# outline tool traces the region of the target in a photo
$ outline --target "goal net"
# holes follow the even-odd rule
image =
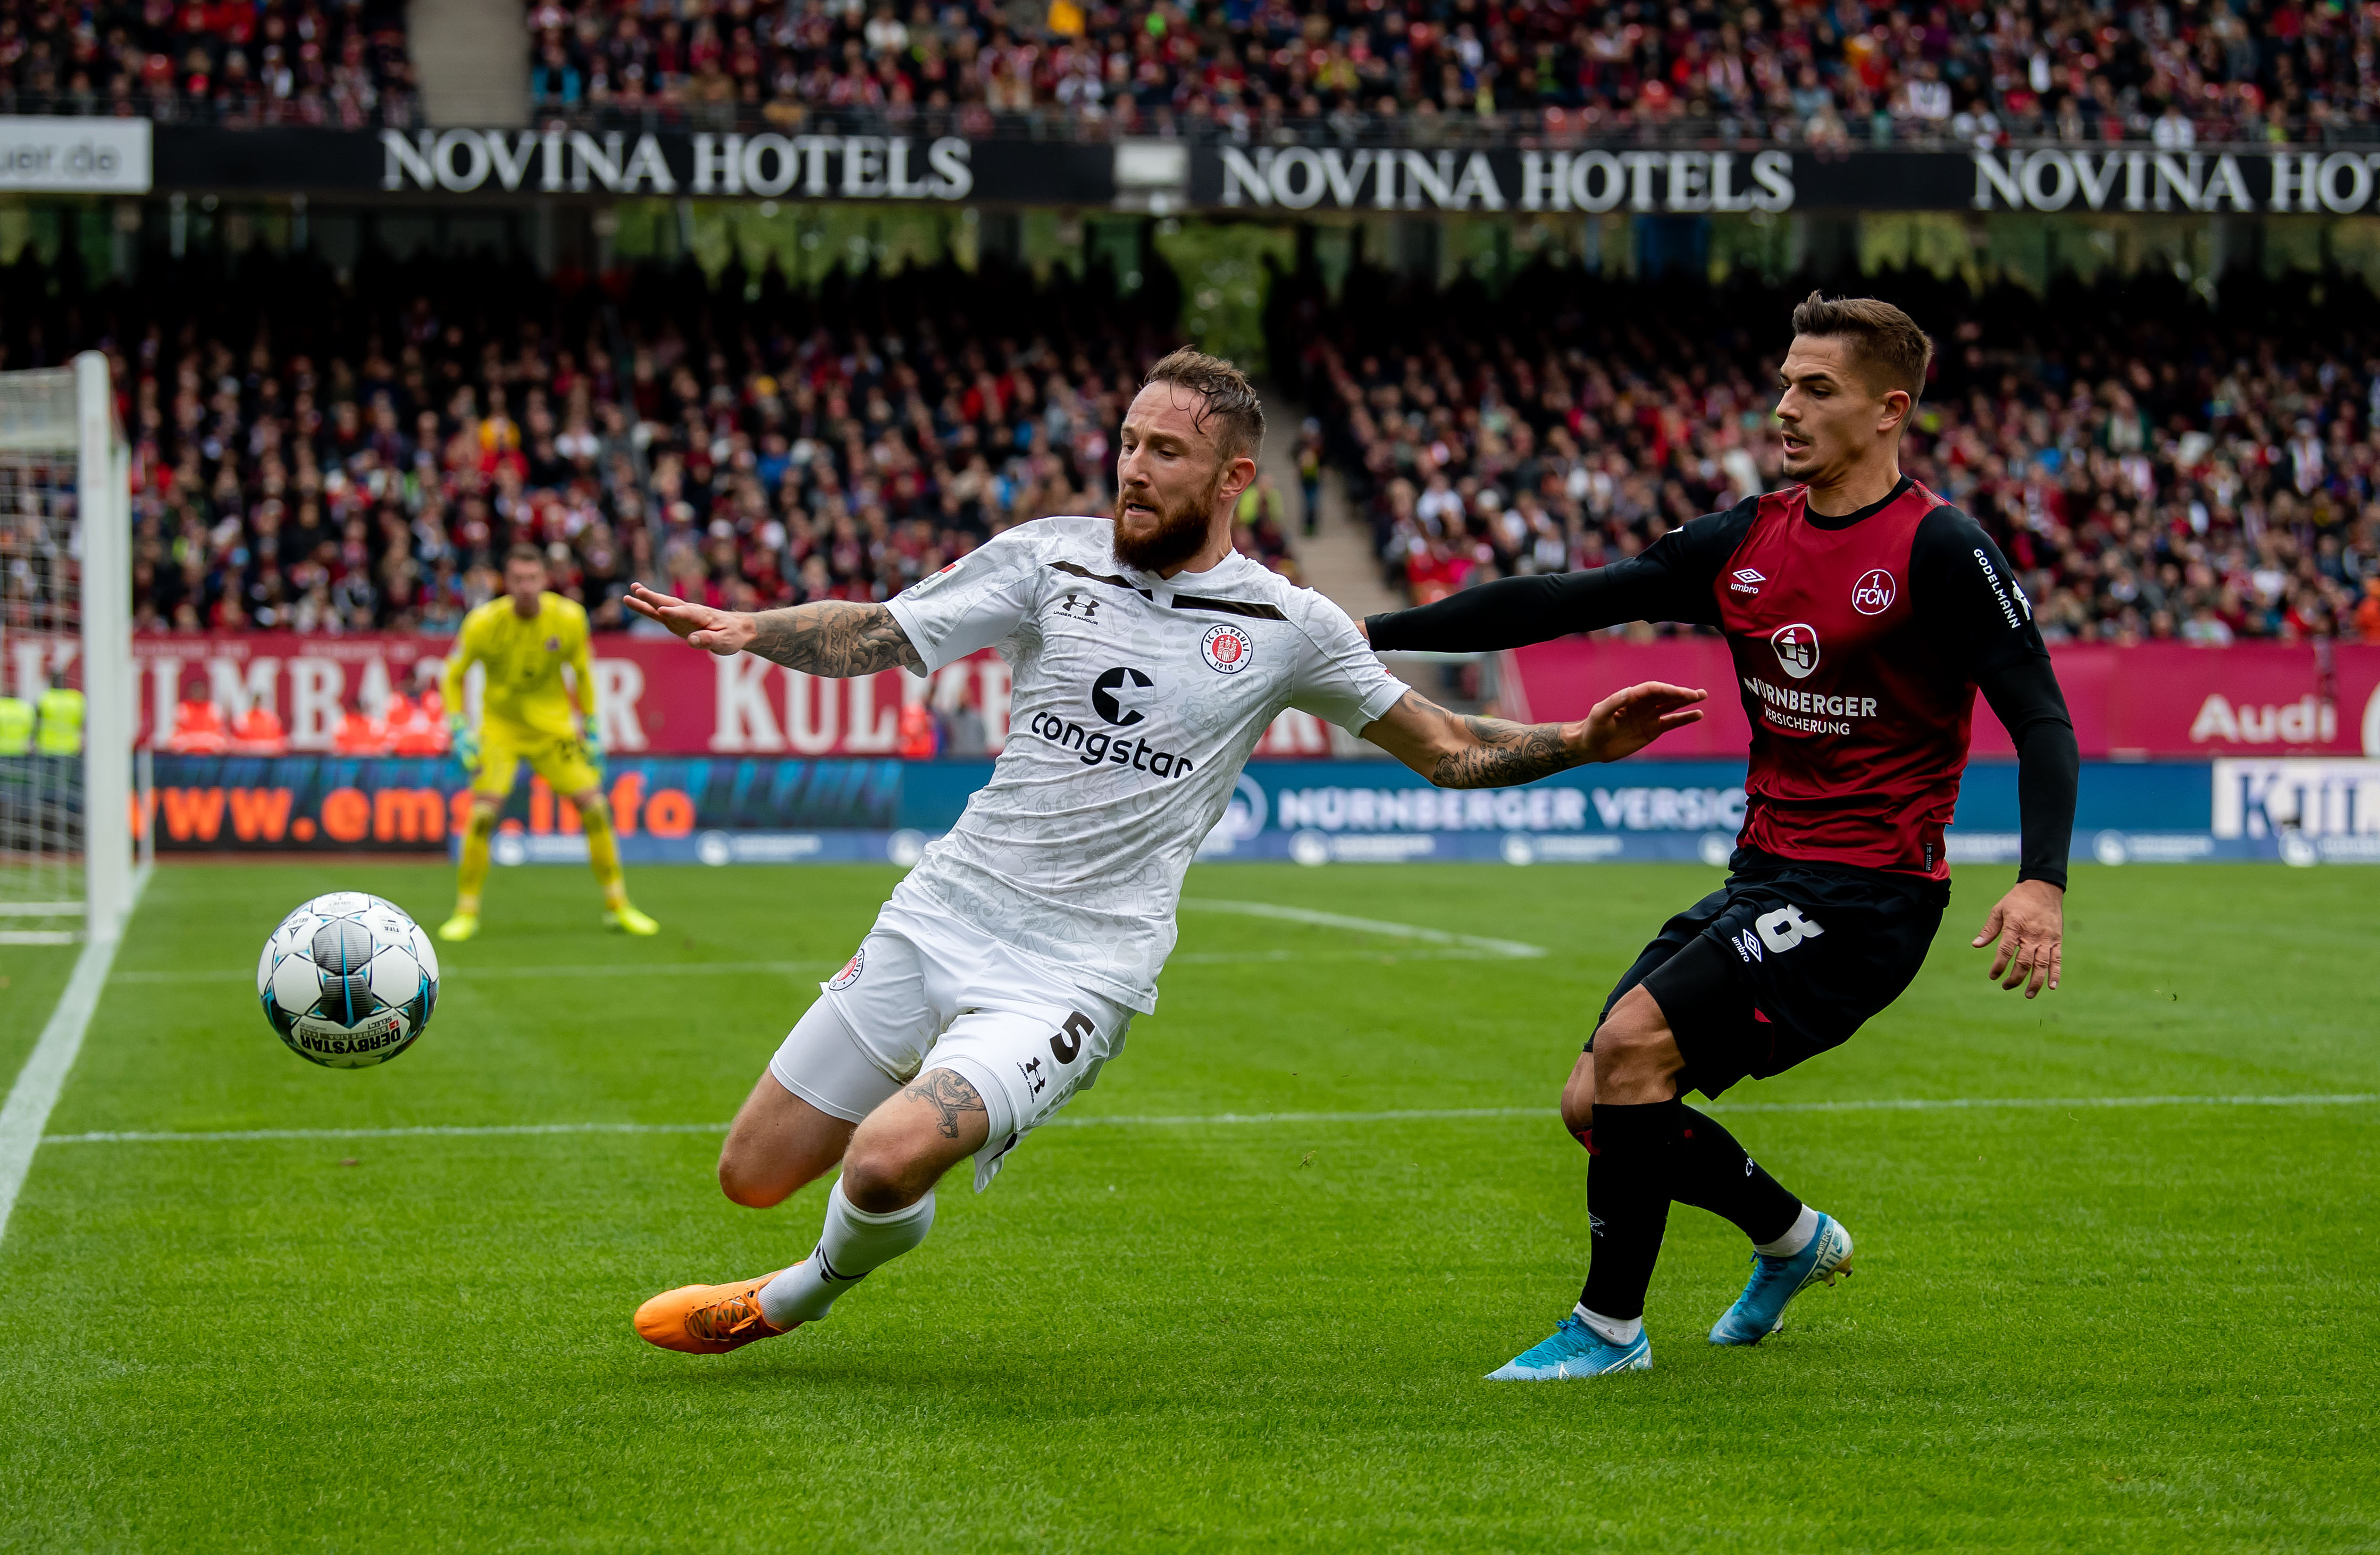
[[[128,461],[103,356],[85,352],[70,368],[0,372],[0,943],[61,943],[118,932],[132,897],[133,833]]]

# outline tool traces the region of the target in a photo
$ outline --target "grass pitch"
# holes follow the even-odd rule
[[[1453,959],[1439,946],[1330,928],[1192,910],[1161,1002],[1071,1119],[1533,1108],[1531,1115],[1064,1125],[1036,1135],[984,1197],[947,1183],[932,1239],[844,1300],[831,1322],[722,1358],[650,1351],[627,1317],[655,1289],[778,1268],[809,1247],[823,1186],[770,1213],[736,1209],[715,1192],[711,1132],[367,1136],[45,1144],[0,1255],[0,1547],[27,1549],[2371,1549],[2380,1539],[2374,1305],[2380,1108],[2371,1103],[1760,1111],[1838,1099],[2276,1096],[2380,1092],[2378,876],[2347,869],[2082,869],[2070,902],[2065,989],[2033,1004],[1988,987],[1966,941],[2006,875],[1969,869],[1919,984],[1842,1051],[1729,1098],[1728,1123],[1786,1183],[1854,1229],[1858,1276],[1796,1302],[1785,1332],[1752,1351],[1714,1351],[1701,1337],[1745,1272],[1733,1229],[1680,1207],[1648,1306],[1657,1370],[1587,1383],[1488,1386],[1479,1375],[1540,1337],[1574,1299],[1585,1250],[1585,1160],[1549,1107],[1609,983],[1661,920],[1718,878],[1700,868],[1218,868],[1194,870],[1188,895],[1293,905],[1541,944],[1541,959]],[[722,1122],[895,880],[880,869],[638,870],[660,941],[603,938],[581,872],[527,869],[497,877],[484,937],[448,954],[441,1010],[418,1048],[381,1070],[317,1070],[275,1042],[250,998],[256,947],[289,905],[334,886],[376,890],[436,923],[452,885],[442,867],[163,869],[128,942],[50,1134]],[[0,952],[0,1063],[19,1063],[65,975],[62,955]]]

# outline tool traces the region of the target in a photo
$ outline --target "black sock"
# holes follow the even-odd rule
[[[1595,1154],[1589,1168],[1588,1204],[1593,1232],[1590,1269],[1580,1304],[1599,1316],[1623,1320],[1640,1317],[1666,1225],[1682,1104],[1674,1100],[1635,1105],[1597,1104],[1593,1128]]]
[[[1774,1242],[1792,1228],[1803,1203],[1755,1163],[1724,1126],[1696,1111],[1681,1105],[1681,1134],[1670,1193],[1674,1199],[1712,1212],[1736,1224],[1755,1245]]]

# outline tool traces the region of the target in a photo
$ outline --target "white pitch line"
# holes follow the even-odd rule
[[[87,940],[58,1002],[0,1108],[0,1237],[4,1234],[51,1114],[76,1060],[106,981],[121,936],[110,932]]]
[[[568,1123],[539,1124],[429,1125],[380,1128],[306,1128],[178,1132],[151,1131],[99,1131],[45,1136],[42,1144],[259,1142],[348,1139],[392,1139],[445,1137],[492,1137],[613,1134],[634,1135],[725,1133],[728,1124]]]
[[[2011,1109],[2048,1110],[2203,1106],[2245,1107],[2256,1106],[2356,1105],[2380,1102],[2380,1093],[2307,1093],[2303,1094],[2199,1096],[2175,1095],[2082,1098],[1881,1099],[1851,1100],[1766,1103],[1709,1103],[1709,1110],[1745,1112],[1811,1112]]]
[[[1179,905],[1187,909],[1261,917],[1412,940],[1444,947],[1437,952],[1401,953],[1418,959],[1537,958],[1549,954],[1544,947],[1500,939],[1458,933],[1425,926],[1363,918],[1272,904],[1205,899],[1184,899]],[[791,976],[834,969],[844,962],[756,961],[448,967],[441,979],[633,977],[703,974],[771,974]],[[1306,953],[1275,951],[1186,953],[1169,957],[1170,966],[1197,966],[1318,959],[1364,959],[1378,952]],[[170,984],[249,981],[253,974],[237,967],[191,970],[136,969],[115,973],[115,981],[129,984]]]
[[[441,980],[491,978],[632,977],[694,973],[795,975],[834,969],[844,962],[783,961],[779,962],[680,963],[443,967]],[[117,972],[115,981],[149,984],[252,981],[253,973],[237,968],[211,968],[186,972],[150,969]]]
[[[612,978],[689,974],[742,975],[746,974],[808,975],[836,969],[844,962],[787,962],[667,963],[631,965],[524,966],[444,968],[441,983],[497,978]],[[1177,954],[1168,958],[1168,966],[1343,960],[1378,961],[1385,953],[1404,960],[1472,960],[1506,958],[1509,953],[1467,944],[1383,953],[1379,950],[1201,952]],[[112,980],[126,984],[241,983],[252,980],[252,973],[237,968],[207,968],[182,972],[151,969],[115,972]]]
[[[46,1136],[42,1144],[135,1143],[220,1143],[312,1140],[725,1133],[728,1124],[561,1123],[553,1124],[202,1131],[102,1131]],[[2100,1109],[2189,1107],[2286,1107],[2380,1104],[2380,1093],[2308,1093],[2290,1095],[2186,1095],[2077,1098],[1881,1099],[1807,1102],[1707,1104],[1710,1111],[1746,1113]],[[1555,1117],[1557,1111],[1544,1106],[1160,1115],[1061,1115],[1042,1126],[1095,1127],[1176,1127],[1355,1124]]]
[[[1183,909],[1240,915],[1465,947],[1512,958],[1537,958],[1548,954],[1548,949],[1524,942],[1459,933],[1430,927],[1358,917],[1268,903],[1184,898],[1179,904]]]

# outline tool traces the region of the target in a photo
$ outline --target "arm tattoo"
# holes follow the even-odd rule
[[[1433,714],[1460,725],[1475,743],[1440,757],[1429,776],[1435,785],[1450,788],[1500,787],[1524,784],[1577,764],[1563,744],[1560,725],[1548,723],[1525,725],[1503,720],[1456,714],[1411,691],[1405,694],[1420,712]]]
[[[940,1114],[939,1130],[942,1137],[954,1139],[959,1136],[959,1115],[965,1112],[987,1113],[987,1107],[977,1091],[967,1081],[947,1069],[931,1070],[904,1088],[902,1094],[912,1097],[935,1109]]]
[[[897,665],[923,674],[926,665],[900,625],[883,604],[828,601],[755,613],[755,636],[746,650],[770,661],[805,673],[839,678],[872,674]]]

